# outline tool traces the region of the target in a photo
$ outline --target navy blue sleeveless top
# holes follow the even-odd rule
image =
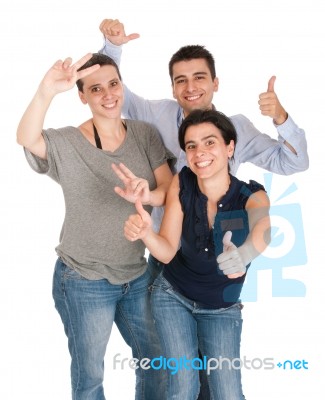
[[[184,167],[179,174],[180,190],[179,196],[184,216],[182,229],[181,246],[177,253],[171,262],[163,267],[163,275],[173,287],[179,293],[203,308],[214,309],[225,308],[230,306],[238,301],[246,275],[235,279],[229,279],[218,267],[216,260],[217,256],[222,253],[223,249],[222,239],[226,231],[232,231],[232,242],[238,247],[244,242],[249,232],[248,217],[245,208],[246,203],[251,194],[260,190],[264,190],[263,186],[254,181],[244,182],[231,175],[231,181],[228,191],[217,204],[217,212],[212,230],[209,228],[207,212],[207,198],[199,189],[196,176],[188,167]]]

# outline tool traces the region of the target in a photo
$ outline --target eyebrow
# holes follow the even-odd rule
[[[210,138],[214,138],[218,139],[217,136],[212,134],[213,135],[209,135],[204,137],[200,140],[201,142],[206,140]],[[190,140],[184,143],[185,146],[189,144],[190,143],[195,143],[195,141],[194,140]]]
[[[102,83],[95,83],[88,87],[88,89],[90,89],[100,86],[102,86]],[[117,77],[115,78],[114,78],[108,81],[109,84],[115,81],[120,81],[118,77]]]
[[[191,76],[204,75],[208,75],[208,73],[206,72],[196,72]],[[173,78],[174,82],[175,81],[178,79],[182,78],[186,78],[186,75],[182,74],[184,75],[180,75]]]

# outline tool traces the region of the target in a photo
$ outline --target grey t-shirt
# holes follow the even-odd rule
[[[127,282],[136,278],[143,274],[146,268],[146,261],[144,255],[145,247],[141,240],[130,242],[124,236],[123,231],[124,223],[130,214],[135,214],[135,206],[114,193],[114,186],[124,186],[112,169],[110,164],[123,162],[136,176],[146,179],[149,183],[150,191],[157,187],[153,171],[172,157],[165,148],[156,129],[147,123],[136,121],[126,120],[127,130],[126,138],[119,148],[113,152],[100,150],[92,145],[76,127],[43,130],[43,134],[47,148],[47,160],[43,160],[26,150],[26,156],[30,165],[36,172],[47,174],[62,186],[65,202],[65,217],[60,237],[60,242],[56,249],[57,253],[68,266],[76,270],[85,278],[93,280],[105,278],[112,284],[119,284]],[[147,211],[151,212],[151,207],[146,207]]]

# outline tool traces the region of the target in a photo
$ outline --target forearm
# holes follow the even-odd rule
[[[42,93],[42,92],[39,88],[28,106],[22,117],[18,126],[17,133],[17,142],[21,145],[32,151],[33,147],[38,144],[42,137],[42,131],[44,123],[45,116],[53,97],[51,95]]]
[[[170,183],[166,183],[159,185],[157,188],[150,192],[150,198],[149,205],[156,207],[162,206],[164,205],[166,201],[166,197],[169,186]]]
[[[165,264],[169,263],[173,258],[177,252],[177,248],[174,248],[172,244],[165,238],[159,234],[156,233],[151,229],[149,233],[142,239],[145,245],[151,254],[160,261]]]
[[[265,207],[253,208],[248,210],[249,222],[250,228],[250,232],[243,245],[237,248],[241,257],[244,265],[247,266],[250,262],[261,254],[266,248],[269,244],[271,240],[271,229],[269,213],[269,207],[267,206]]]
[[[238,248],[239,253],[243,262],[243,265],[246,266],[249,264],[265,250],[269,244],[271,240],[270,229],[265,229],[265,226],[258,224],[254,230],[250,234],[247,238],[243,245]]]
[[[156,189],[150,192],[149,199],[149,204],[152,206],[161,206],[165,204],[168,190],[172,180],[173,176],[169,167],[167,163],[164,164],[157,168],[154,172],[157,185]]]

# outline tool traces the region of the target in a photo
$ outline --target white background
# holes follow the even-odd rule
[[[272,358],[276,360],[307,360],[309,370],[257,369],[243,370],[243,382],[246,398],[250,400],[286,399],[299,400],[320,400],[324,398],[324,298],[323,200],[320,194],[323,179],[324,141],[324,88],[325,7],[323,0],[235,0],[177,1],[124,0],[108,1],[30,0],[7,0],[1,4],[0,22],[1,70],[0,99],[2,142],[0,149],[1,194],[0,198],[1,246],[0,314],[1,318],[0,362],[0,399],[69,400],[70,392],[68,351],[62,325],[54,308],[51,293],[51,279],[56,256],[53,248],[57,245],[64,210],[63,198],[59,186],[46,177],[35,174],[28,166],[21,149],[15,142],[16,128],[22,114],[43,75],[57,59],[72,56],[75,60],[90,51],[95,53],[103,43],[98,27],[103,18],[118,18],[125,23],[127,33],[138,32],[142,38],[125,45],[121,71],[125,82],[136,92],[148,98],[171,97],[171,92],[167,66],[171,55],[183,44],[203,44],[214,54],[221,87],[213,100],[217,108],[229,115],[243,113],[261,130],[276,138],[276,133],[270,119],[259,114],[257,102],[259,93],[266,91],[268,80],[273,74],[277,76],[275,88],[281,102],[297,123],[306,130],[310,160],[309,171],[286,177],[274,176],[270,197],[273,202],[294,182],[299,190],[282,200],[281,204],[299,203],[302,211],[308,260],[307,264],[283,269],[284,277],[299,280],[306,286],[306,297],[272,297],[272,270],[258,272],[258,302],[247,302],[243,311],[244,321],[242,344],[242,355],[248,358]],[[108,399],[133,399],[134,373],[130,370],[112,370],[112,356],[118,352],[130,358],[129,351],[115,329],[109,345],[106,363],[105,389]],[[45,127],[77,126],[89,117],[88,109],[79,102],[76,90],[56,97],[47,117]],[[239,177],[263,181],[263,170],[244,164],[239,171]]]

